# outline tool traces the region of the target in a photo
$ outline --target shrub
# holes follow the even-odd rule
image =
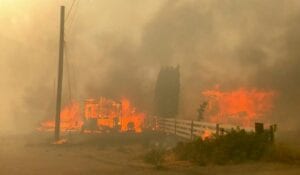
[[[204,140],[200,138],[191,142],[185,143],[181,142],[173,150],[179,159],[184,160],[188,160],[196,163],[200,165],[205,165],[209,163],[220,164],[239,163],[251,160],[260,160],[264,156],[268,149],[272,146],[272,142],[269,141],[268,133],[258,134],[251,132],[248,133],[243,130],[239,131],[232,130],[232,131],[225,135],[219,136],[214,136],[210,138]]]
[[[151,149],[147,154],[146,152],[145,158],[145,162],[153,165],[158,169],[162,168],[162,165],[164,161],[164,159],[166,152],[164,149]]]

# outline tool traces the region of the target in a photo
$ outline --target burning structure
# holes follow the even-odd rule
[[[143,128],[146,115],[144,113],[138,112],[128,99],[124,98],[120,101],[116,101],[102,97],[98,100],[94,99],[87,99],[85,102],[83,116],[81,111],[80,104],[76,102],[73,102],[63,108],[60,116],[61,118],[61,131],[65,132],[66,131],[101,131],[114,130],[122,132],[141,132]],[[55,124],[54,120],[48,120],[41,123],[39,130],[46,131],[53,131]]]
[[[129,131],[141,132],[142,130],[145,118],[145,114],[137,112],[135,106],[134,108],[128,99],[124,98],[120,101],[116,101],[108,99],[102,97],[100,100],[90,99],[85,101],[85,123],[83,127],[85,129],[91,129],[93,130],[99,127],[106,128],[113,128],[122,131],[122,132]]]

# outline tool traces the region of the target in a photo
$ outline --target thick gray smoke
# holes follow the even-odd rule
[[[73,24],[67,32],[64,98],[64,103],[68,103],[70,98],[82,101],[86,98],[104,96],[117,99],[123,96],[131,99],[138,108],[147,112],[151,112],[155,82],[161,66],[173,66],[180,65],[181,73],[181,86],[180,117],[195,118],[198,105],[202,102],[201,91],[219,84],[222,89],[235,89],[243,86],[277,91],[278,95],[273,116],[274,121],[284,124],[291,124],[291,128],[296,128],[300,121],[297,114],[297,106],[300,101],[300,95],[297,89],[300,84],[298,67],[300,66],[298,46],[300,42],[300,37],[297,31],[300,5],[298,1],[266,0],[226,0],[222,1],[214,0],[173,0],[156,2],[150,1],[132,1],[128,2],[117,1],[95,1],[81,2],[78,6]],[[19,15],[14,18],[24,18],[28,23],[17,23],[19,28],[24,25],[30,28],[27,33],[22,32],[12,39],[21,38],[21,43],[15,40],[3,41],[5,35],[1,34],[1,47],[5,49],[4,57],[8,58],[6,69],[10,71],[11,86],[0,91],[8,91],[10,109],[3,114],[15,116],[11,126],[26,122],[31,127],[40,120],[53,116],[54,107],[57,47],[58,10],[57,3],[41,3],[37,2],[27,6],[35,11],[27,11],[27,16]],[[12,98],[16,90],[18,97]],[[11,28],[13,22],[6,24]],[[19,86],[21,90],[15,87]]]

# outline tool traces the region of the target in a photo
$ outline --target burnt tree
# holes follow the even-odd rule
[[[175,117],[178,113],[179,96],[180,86],[180,78],[179,65],[175,68],[171,67],[167,67],[163,68],[160,70],[156,84],[155,91],[155,96],[154,103],[155,115],[159,116],[160,117]]]

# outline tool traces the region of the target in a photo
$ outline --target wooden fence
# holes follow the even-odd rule
[[[193,139],[197,137],[200,137],[208,133],[215,134],[224,134],[234,129],[240,130],[243,129],[249,132],[250,131],[254,131],[254,128],[243,128],[239,126],[217,124],[199,121],[191,120],[187,120],[168,118],[159,118],[157,121],[158,129],[163,132],[171,134],[174,134],[182,138],[187,139]]]

